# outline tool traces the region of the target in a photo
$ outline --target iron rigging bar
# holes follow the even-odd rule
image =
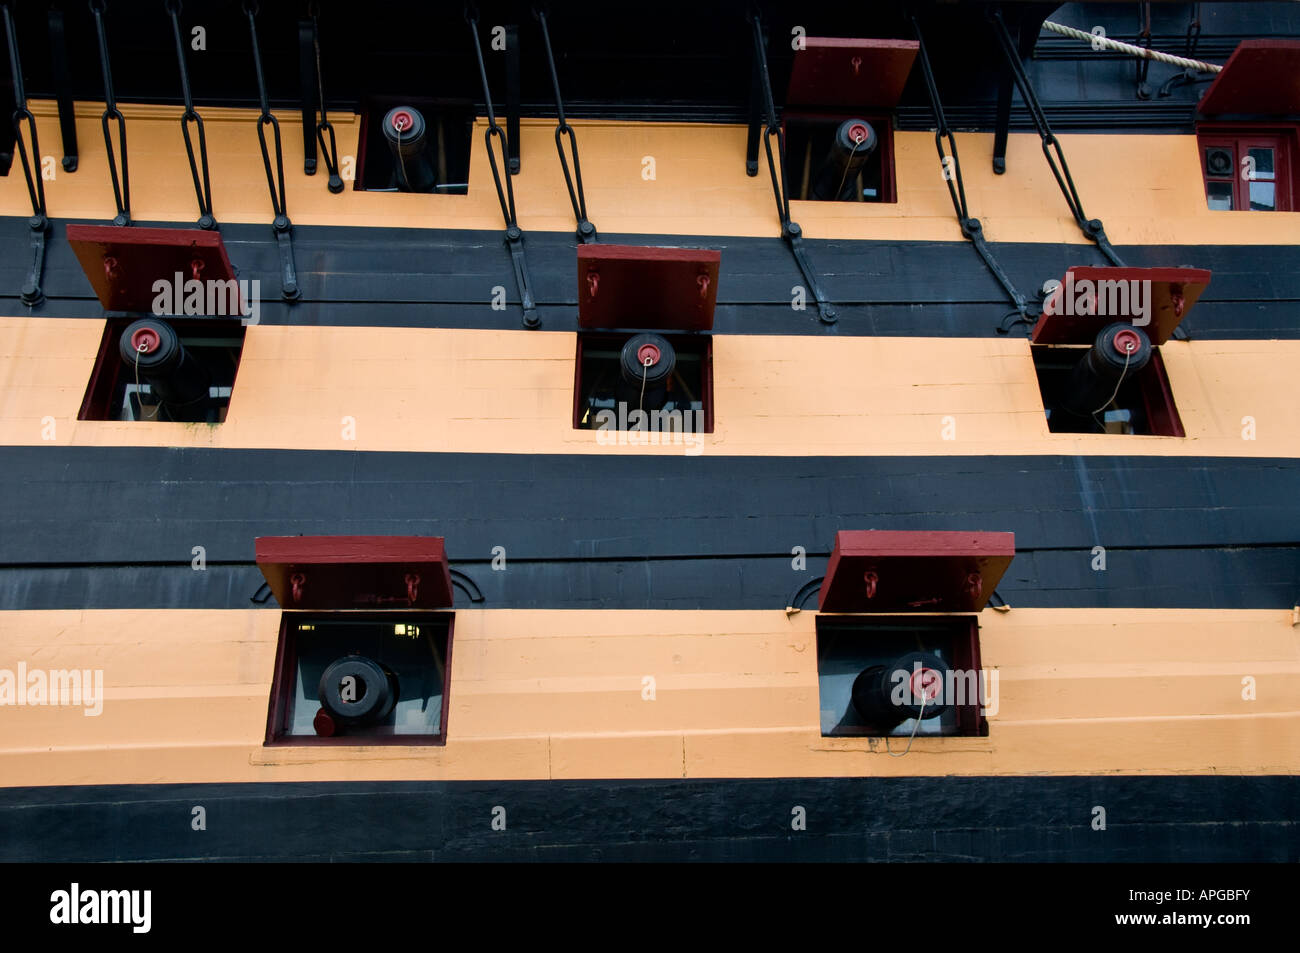
[[[184,111],[181,118],[181,127],[199,211],[198,227],[205,230],[214,230],[217,226],[212,208],[208,158],[203,121],[193,107],[185,50],[179,19],[182,8],[181,0],[167,0],[165,8],[170,17],[176,49],[184,106]],[[190,130],[191,122],[196,126],[198,135],[198,157],[197,161]]]
[[[935,140],[941,168],[963,236],[969,240],[990,271],[1006,292],[1021,318],[1028,319],[1026,298],[1019,292],[993,255],[984,237],[980,220],[969,215],[955,138],[947,122],[920,25],[916,16],[912,15],[911,20],[918,42],[920,62],[936,126]],[[945,151],[945,139],[948,145],[948,152]]]
[[[323,73],[319,34],[319,3],[313,2],[308,5],[309,18],[299,21],[300,76],[302,100],[302,121],[304,152],[304,174],[315,175],[317,167],[317,141],[328,172],[327,189],[336,195],[344,190],[344,183],[339,172],[337,143],[334,129],[328,118],[323,85]],[[315,118],[319,107],[319,121]]]
[[[51,54],[51,73],[55,84],[63,152],[61,163],[64,172],[73,173],[77,170],[79,160],[75,116],[75,107],[69,70],[65,26],[63,11],[57,6],[52,6],[48,13],[48,26]]]
[[[130,210],[129,176],[125,118],[116,104],[105,25],[103,16],[106,8],[105,0],[88,0],[95,21],[102,72],[106,108],[100,117],[110,175],[112,182],[117,213],[113,220],[114,225],[127,226],[131,225]],[[109,120],[116,120],[121,158],[121,174],[119,178],[116,154],[110,130]]]
[[[1101,220],[1087,218],[1071,175],[1061,145],[1052,132],[1041,106],[1026,75],[1015,45],[1009,33],[1000,8],[994,6],[989,12],[993,30],[1012,76],[1041,139],[1044,155],[1072,214],[1081,230],[1115,266],[1123,267],[1124,263],[1107,240]]]
[[[549,32],[545,6],[536,6],[533,11],[540,24],[545,52],[553,86],[557,113],[557,125],[555,133],[556,146],[577,224],[577,237],[580,243],[594,243],[598,240],[595,225],[588,220],[575,131],[567,122]],[[571,173],[563,142],[566,135],[572,152],[573,166]]]
[[[29,223],[31,238],[32,262],[28,277],[21,290],[21,301],[30,307],[38,306],[44,299],[42,288],[46,243],[49,227],[43,183],[39,167],[40,153],[35,120],[28,107],[23,82],[23,74],[14,24],[9,4],[4,2],[0,7],[4,19],[10,59],[15,107],[11,120],[17,152],[20,158],[33,211]],[[32,150],[30,158],[23,138],[22,122],[27,124]],[[37,164],[34,170],[31,160],[33,156]]]
[[[520,137],[521,92],[521,56],[518,25],[510,24],[505,26],[504,40],[506,92],[505,100],[507,124],[507,132],[506,143],[508,147],[507,168],[510,175],[517,175],[521,172]]]
[[[753,62],[752,93],[761,96],[762,112],[760,117],[763,127],[762,137],[782,231],[782,237],[790,248],[803,277],[817,304],[819,319],[826,324],[835,324],[837,315],[823,293],[803,244],[801,227],[790,218],[784,130],[778,121],[771,88],[761,16],[756,6],[746,12],[751,25],[753,40]],[[757,126],[751,123],[750,146],[755,138]],[[753,175],[749,170],[753,163],[748,159],[751,150],[747,149],[747,173]],[[772,146],[772,137],[777,139],[777,152],[774,157]],[[752,115],[758,115],[758,111],[751,106]],[[756,144],[752,151],[756,156]]]
[[[243,9],[248,19],[261,113],[257,125],[259,143],[274,213],[273,228],[279,252],[281,279],[281,296],[287,301],[297,301],[301,296],[296,277],[292,240],[292,224],[287,214],[285,195],[280,127],[269,106],[256,27],[256,17],[260,5],[254,0],[244,0]],[[272,168],[266,135],[267,125],[272,127],[274,135],[275,157],[275,169]]]
[[[523,244],[523,234],[517,223],[512,178],[507,171],[503,190],[501,172],[493,145],[493,137],[501,139],[502,165],[508,160],[509,148],[506,134],[496,122],[478,30],[478,13],[475,3],[466,3],[464,15],[472,36],[488,119],[488,126],[485,133],[485,143],[498,197],[506,227],[505,240],[509,250],[523,312],[523,326],[530,330],[539,328],[541,324],[537,314],[529,279]]]

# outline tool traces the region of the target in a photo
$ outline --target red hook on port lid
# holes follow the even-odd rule
[[[866,598],[871,600],[875,596],[879,579],[878,574],[874,571],[866,571],[863,576],[864,580]]]

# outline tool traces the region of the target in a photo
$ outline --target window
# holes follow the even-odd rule
[[[712,330],[721,255],[717,250],[642,246],[580,245],[577,251],[578,270],[579,328],[575,366],[573,425],[576,430],[673,432],[684,445],[699,446],[684,435],[713,432],[713,407]]]
[[[268,712],[266,744],[443,744],[446,738],[454,613],[445,610],[452,605],[451,581],[442,537],[258,537],[255,559],[283,612]]]
[[[408,613],[389,611],[374,613],[284,613],[266,742],[323,742],[439,744],[444,742],[448,703],[447,681],[453,624],[451,613]]]
[[[995,685],[981,668],[978,616],[1014,557],[1014,536],[1009,533],[933,531],[840,531],[819,594],[819,614],[816,620],[820,726],[822,736],[987,735],[986,711],[996,711]]]
[[[1293,211],[1294,155],[1294,133],[1243,132],[1234,135],[1224,131],[1200,131],[1198,141],[1209,209],[1216,210]]]
[[[995,709],[980,663],[977,620],[971,616],[923,619],[900,617],[818,617],[816,626],[821,735],[828,736],[921,736],[988,735],[988,725],[982,709]]]
[[[471,103],[415,98],[411,99],[375,98],[366,103],[361,116],[362,127],[354,189],[372,191],[399,191],[467,195],[475,112]]]
[[[214,424],[224,422],[233,390],[245,336],[245,328],[239,320],[195,318],[122,318],[108,318],[78,419],[89,420],[204,422]]]
[[[1200,100],[1197,112],[1208,120],[1197,124],[1199,150],[1209,208],[1218,210],[1295,211],[1295,187],[1300,181],[1300,126],[1293,121],[1300,108],[1300,87],[1293,80],[1300,72],[1300,40],[1269,38],[1241,40]]]

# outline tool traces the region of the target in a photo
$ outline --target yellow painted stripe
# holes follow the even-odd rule
[[[1300,645],[1289,611],[1069,609],[1016,609],[981,614],[984,666],[999,673],[989,738],[919,738],[906,758],[888,757],[877,740],[820,737],[814,613],[773,611],[465,610],[456,613],[447,745],[439,748],[264,748],[262,742],[279,620],[275,611],[98,610],[0,612],[0,668],[101,669],[106,685],[102,715],[86,716],[78,706],[0,709],[0,786],[27,785],[318,780],[1104,774],[1285,774],[1300,771]],[[646,675],[655,679],[654,700],[642,697]],[[1254,679],[1254,700],[1244,698],[1244,679]]]
[[[779,236],[767,171],[751,178],[744,173],[745,126],[574,120],[580,142],[589,214],[603,234]],[[1210,212],[1206,207],[1195,136],[1186,135],[1060,135],[1088,215],[1103,219],[1110,239],[1117,244],[1300,244],[1300,213]],[[468,196],[416,195],[347,190],[336,196],[326,191],[324,169],[313,178],[303,175],[300,116],[279,113],[282,130],[288,211],[295,224],[487,229],[504,227],[482,139],[483,119],[475,125]],[[992,134],[960,133],[959,138],[968,203],[991,241],[1086,244],[1045,162],[1036,135],[1010,135],[1005,176],[991,173]],[[962,241],[930,132],[896,132],[897,204],[792,202],[792,213],[808,237],[935,241]],[[123,105],[129,128],[132,209],[135,220],[188,222],[198,218],[176,107]],[[215,216],[222,222],[270,222],[272,214],[256,132],[256,110],[202,109],[208,134]],[[59,137],[55,103],[32,102],[46,156],[48,209],[54,219],[111,219],[115,212],[99,120],[101,106],[90,102],[76,105],[81,164],[76,174],[63,173],[55,154]],[[554,143],[552,119],[524,119],[521,125],[522,173],[514,178],[519,223],[526,230],[571,232],[575,225]],[[0,182],[0,214],[27,216],[31,208],[18,167]],[[332,116],[346,170],[355,160],[359,128],[357,115]],[[654,179],[645,175],[653,158]]]
[[[1292,457],[1300,453],[1300,341],[1171,341],[1161,348],[1187,437],[1049,434],[1028,345],[1024,338],[904,338],[718,335],[714,340],[716,430],[696,444],[601,445],[596,432],[571,428],[576,337],[574,333],[436,329],[249,326],[228,419],[220,425],[76,421],[104,326],[102,320],[0,318],[0,445],[157,446],[447,452],[782,455],[1075,454]]]

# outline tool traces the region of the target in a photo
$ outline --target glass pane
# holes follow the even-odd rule
[[[1251,210],[1275,210],[1275,186],[1273,182],[1252,181],[1248,183],[1249,187],[1250,206]]]
[[[1206,148],[1205,153],[1206,171],[1209,176],[1234,176],[1234,164],[1233,151],[1230,147],[1214,146]]]
[[[1254,162],[1254,176],[1259,179],[1272,180],[1275,174],[1274,161],[1274,150],[1270,148],[1249,148],[1248,155]]]
[[[1208,181],[1207,186],[1207,193],[1208,205],[1211,210],[1231,210],[1233,207],[1232,182]]]

